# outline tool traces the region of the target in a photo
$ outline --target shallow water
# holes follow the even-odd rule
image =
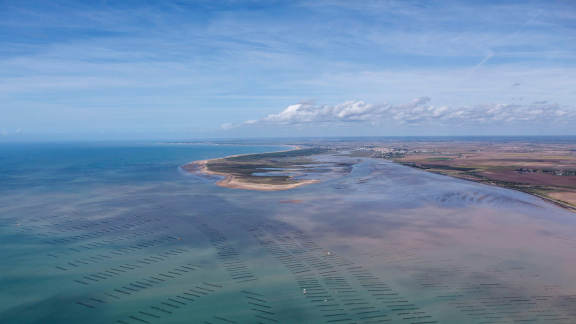
[[[5,145],[0,148],[0,243],[0,323],[404,323],[575,323],[576,315],[576,215],[522,193],[449,178],[375,159],[360,159],[351,172],[325,177],[323,182],[287,191],[259,192],[220,188],[207,179],[182,173],[177,167],[189,161],[242,153],[280,150],[269,146],[174,145],[131,144],[113,145]],[[321,161],[350,160],[346,157],[322,156]]]

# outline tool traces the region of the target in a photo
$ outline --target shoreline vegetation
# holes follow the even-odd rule
[[[215,183],[222,187],[237,189],[264,191],[272,191],[287,190],[319,182],[319,180],[311,179],[298,179],[297,175],[305,171],[307,165],[316,163],[309,156],[326,152],[326,149],[314,148],[307,148],[291,145],[292,149],[274,152],[235,155],[219,158],[191,162],[182,167],[185,171],[203,175],[223,177]]]

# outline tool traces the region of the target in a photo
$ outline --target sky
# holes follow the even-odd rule
[[[338,136],[482,135],[576,135],[576,2],[571,0],[425,1],[320,0],[314,1],[236,0],[91,0],[0,0],[0,140],[31,139],[119,139]]]

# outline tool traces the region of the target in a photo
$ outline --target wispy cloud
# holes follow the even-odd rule
[[[533,108],[530,102],[548,100],[562,107],[576,103],[576,35],[574,27],[574,3],[555,1],[484,1],[480,2],[399,0],[231,1],[104,1],[80,2],[71,0],[29,1],[0,1],[0,56],[0,128],[44,129],[56,125],[64,130],[73,127],[87,129],[107,125],[133,130],[153,128],[166,124],[164,131],[174,132],[174,120],[180,124],[178,131],[205,129],[213,131],[225,120],[235,125],[270,112],[270,107],[283,107],[302,98],[314,98],[331,106],[306,103],[256,123],[338,123],[348,125],[387,121],[414,125],[419,119],[439,121],[448,118],[443,107],[455,114],[463,108],[469,118],[481,102],[516,103],[518,114]],[[414,94],[430,96],[440,105],[426,103],[398,105],[409,100]],[[394,104],[381,105],[355,102],[332,105],[348,98],[362,98],[372,103],[386,100]]]

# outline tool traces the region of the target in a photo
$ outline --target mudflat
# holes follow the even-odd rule
[[[349,172],[354,163],[329,162],[317,160],[318,156],[326,153],[347,155],[353,157],[383,158],[401,164],[422,169],[431,172],[468,180],[517,190],[534,195],[570,210],[576,210],[576,143],[562,143],[508,142],[500,140],[494,142],[476,141],[425,141],[334,143],[293,149],[288,151],[240,155],[209,160],[195,161],[182,167],[187,171],[195,173],[223,177],[216,183],[220,186],[230,188],[265,191],[286,190],[319,182],[322,177],[334,171]]]

